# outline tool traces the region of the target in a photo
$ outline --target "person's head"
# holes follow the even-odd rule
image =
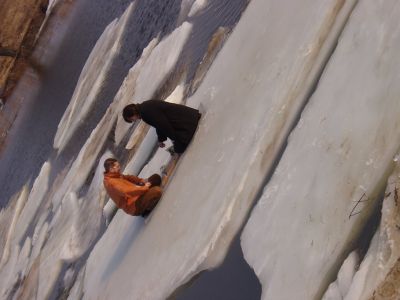
[[[131,123],[139,119],[140,119],[140,114],[136,104],[130,104],[126,106],[125,106],[122,113],[123,117],[126,122]]]
[[[161,178],[161,176],[157,174],[154,174],[150,176],[147,180],[151,185],[152,186],[160,186],[162,181]]]
[[[116,159],[112,158],[109,158],[104,161],[104,168],[106,173],[120,173],[120,165],[118,161]]]

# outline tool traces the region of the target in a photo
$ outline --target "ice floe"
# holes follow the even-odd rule
[[[400,7],[396,1],[382,2],[365,0],[358,2],[310,101],[302,114],[301,126],[292,131],[287,147],[277,168],[257,205],[253,211],[241,237],[245,258],[254,269],[263,286],[263,299],[309,299],[321,297],[330,280],[329,272],[338,265],[343,254],[350,250],[351,243],[360,233],[366,221],[378,204],[378,195],[384,190],[384,184],[392,166],[392,160],[399,148],[400,128],[397,121],[400,113],[399,88],[397,84],[400,78],[397,66],[400,62],[397,52],[400,47],[400,29],[396,20],[400,17]]]
[[[134,10],[135,5],[131,4],[126,10],[119,20],[115,20],[107,26],[99,40],[97,42],[83,68],[73,95],[71,100],[58,126],[58,129],[54,141],[54,148],[61,150],[64,148],[75,131],[83,121],[88,113],[95,103],[104,83],[107,78],[107,74],[118,54],[121,44],[121,40],[126,28],[128,21]]]

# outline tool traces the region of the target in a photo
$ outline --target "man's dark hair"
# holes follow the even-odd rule
[[[105,172],[109,172],[110,168],[114,165],[115,162],[117,162],[117,160],[113,158],[109,158],[105,160],[104,163]]]
[[[133,122],[129,119],[135,115],[140,115],[136,104],[130,104],[126,106],[125,106],[122,113],[124,120],[129,123],[131,123]]]
[[[155,174],[151,175],[147,180],[151,183],[151,186],[160,186],[162,181],[161,178],[161,176],[157,174]]]

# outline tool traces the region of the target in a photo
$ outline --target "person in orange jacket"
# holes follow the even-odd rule
[[[120,164],[116,159],[112,158],[105,159],[104,166],[105,170],[103,183],[106,190],[111,199],[114,201],[117,207],[123,210],[128,214],[135,216],[147,216],[156,205],[161,197],[162,193],[162,189],[160,188],[161,178],[158,174],[154,174],[146,180],[133,175],[125,175],[120,173]]]

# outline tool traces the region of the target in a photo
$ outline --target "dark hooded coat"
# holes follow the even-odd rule
[[[157,133],[159,142],[163,142],[169,137],[174,143],[174,151],[181,154],[186,148],[190,142],[196,130],[201,115],[198,110],[182,105],[167,102],[159,100],[149,100],[141,103],[142,104],[137,104],[138,111],[143,121],[155,128]]]

